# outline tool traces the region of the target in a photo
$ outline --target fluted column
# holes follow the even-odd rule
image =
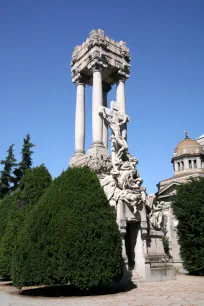
[[[103,143],[104,147],[108,150],[108,124],[106,120],[103,120]],[[106,83],[103,83],[103,106],[106,107],[107,107],[107,95],[110,90],[111,90],[111,86]]]
[[[117,83],[116,92],[116,100],[119,106],[119,110],[121,114],[125,115],[126,113],[126,107],[125,90],[125,78],[123,76],[119,76],[119,79]],[[127,138],[127,128],[126,123],[123,127],[123,129],[122,134],[124,138]]]
[[[77,89],[76,92],[76,105],[75,124],[75,154],[78,155],[84,154],[85,134],[85,84],[83,80],[82,79],[78,79],[76,82]]]

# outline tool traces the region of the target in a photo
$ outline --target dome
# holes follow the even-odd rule
[[[204,154],[204,150],[200,144],[195,140],[192,139],[187,136],[185,139],[180,142],[179,142],[174,151],[174,157],[177,157],[183,155],[191,155],[200,154]]]

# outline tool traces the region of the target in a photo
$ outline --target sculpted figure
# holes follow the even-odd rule
[[[128,116],[126,116],[124,120],[120,122],[117,112],[115,112],[113,117],[112,118],[106,114],[105,109],[104,107],[102,110],[102,114],[103,118],[107,121],[109,126],[112,131],[111,142],[115,145],[117,146],[116,156],[118,160],[121,160],[122,156],[125,151],[126,153],[128,149],[128,145],[126,141],[123,137],[121,133],[121,126],[127,122],[128,120]]]
[[[162,204],[158,202],[154,203],[153,202],[152,210],[150,214],[150,221],[153,227],[158,230],[161,230],[163,221],[163,215],[162,208]]]
[[[137,204],[138,206],[141,202],[141,194],[133,191],[130,189],[126,189],[122,191],[120,195],[120,199],[122,200],[127,204],[132,207],[133,207],[133,213],[135,214],[137,210]]]
[[[103,188],[107,198],[109,201],[110,205],[116,208],[117,203],[120,196],[121,191],[118,187],[117,181],[116,179],[116,175],[118,174],[114,174],[112,171],[112,174],[107,176],[101,181],[101,185]]]

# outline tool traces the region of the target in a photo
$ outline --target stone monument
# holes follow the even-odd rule
[[[129,153],[129,149],[127,141],[127,124],[130,120],[129,116],[126,114],[125,83],[129,76],[130,70],[130,57],[129,50],[123,41],[117,42],[104,35],[103,30],[92,30],[88,39],[82,45],[75,48],[72,57],[72,81],[77,85],[76,104],[75,141],[75,152],[70,161],[70,166],[88,166],[97,173],[105,193],[110,204],[114,209],[116,214],[116,218],[121,234],[123,253],[123,257],[126,269],[131,273],[133,278],[140,278],[149,281],[157,281],[171,279],[175,279],[175,271],[167,256],[164,251],[162,240],[163,234],[161,230],[163,218],[162,209],[159,204],[154,202],[154,196],[151,195],[147,196],[146,188],[142,186],[143,181],[136,168],[138,160]],[[93,144],[86,153],[84,152],[85,132],[85,85],[92,85],[92,130]],[[116,84],[116,101],[112,101],[109,108],[107,104],[107,94],[113,84]],[[108,127],[112,133],[110,138],[111,148],[111,154],[109,154],[108,147]]]

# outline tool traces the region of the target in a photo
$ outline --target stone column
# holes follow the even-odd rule
[[[116,92],[116,101],[118,104],[119,105],[119,109],[120,113],[125,115],[126,113],[126,108],[125,91],[125,77],[120,75],[117,83]],[[123,129],[122,134],[124,138],[127,138],[127,126],[126,123],[123,127]]]
[[[197,159],[197,167],[198,169],[202,169],[201,158],[199,157],[195,158]]]
[[[77,89],[76,94],[76,105],[75,124],[75,155],[82,155],[84,154],[85,134],[85,84],[83,80],[82,79],[78,79],[76,82]]]
[[[178,172],[178,165],[177,161],[174,161],[174,168],[175,172]]]
[[[108,151],[108,125],[106,120],[103,120],[103,144],[106,150],[107,149]],[[103,83],[103,106],[106,107],[107,107],[107,95],[110,90],[111,90],[111,86],[106,83]]]
[[[93,146],[103,146],[103,120],[101,116],[99,115],[100,107],[101,106],[103,106],[103,98],[102,81],[102,77],[101,68],[97,66],[93,67],[93,78],[92,99],[92,128]]]
[[[184,168],[185,170],[189,169],[189,165],[188,158],[184,158]]]

